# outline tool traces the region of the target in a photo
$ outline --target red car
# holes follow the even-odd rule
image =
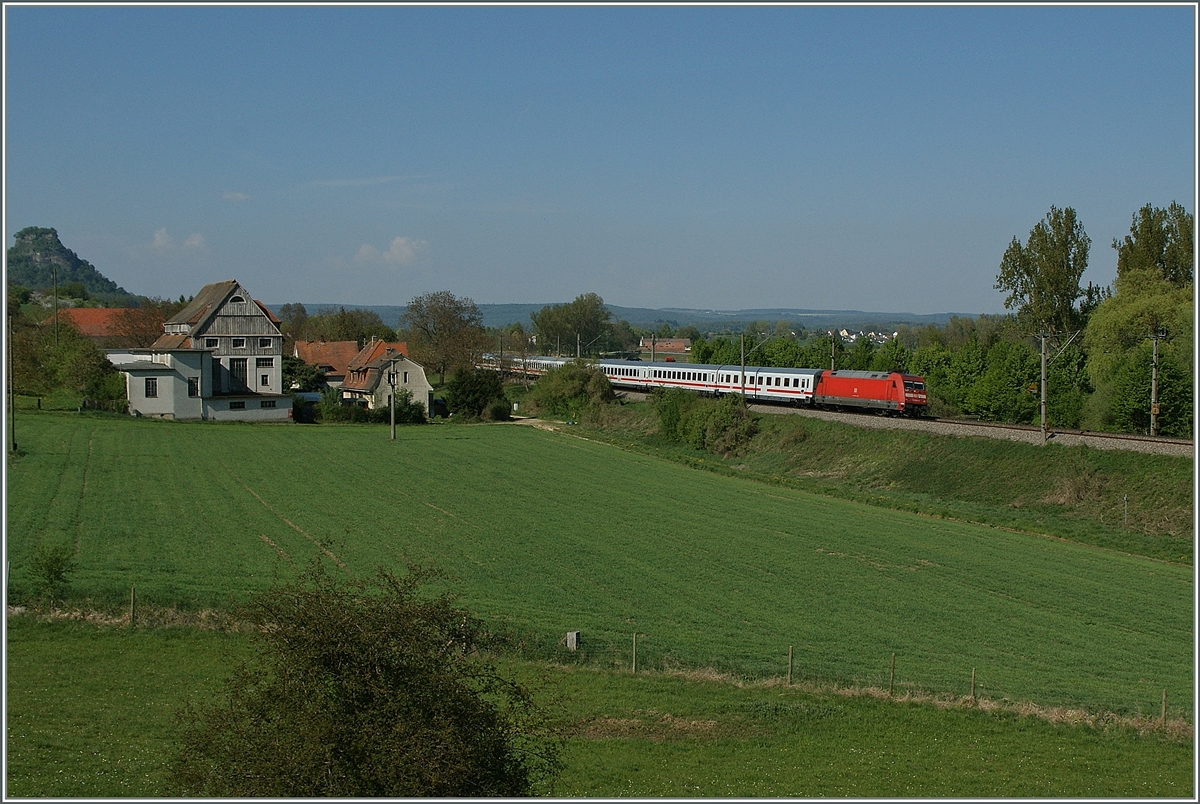
[[[923,377],[895,372],[842,371],[822,371],[813,393],[812,402],[814,406],[869,409],[882,413],[917,416],[923,413],[927,405],[927,397]]]

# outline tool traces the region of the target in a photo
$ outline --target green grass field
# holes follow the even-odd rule
[[[1189,797],[1192,793],[1192,744],[1114,725],[1101,729],[959,707],[946,709],[781,686],[741,686],[719,680],[559,666],[503,659],[503,672],[535,688],[564,737],[563,770],[551,792],[559,796],[619,797],[816,796],[882,797],[886,796]],[[44,623],[27,616],[8,618],[7,795],[11,797],[159,797],[172,794],[166,783],[175,709],[185,696],[202,700],[216,693],[227,670],[250,652],[246,636],[184,627],[136,629],[73,622]]]
[[[974,669],[980,696],[1126,713],[1157,713],[1165,688],[1172,714],[1192,711],[1193,586],[1191,568],[1096,547],[906,513],[710,473],[590,441],[518,426],[437,426],[404,428],[393,444],[385,428],[354,426],[269,426],[141,421],[110,416],[44,413],[22,417],[21,457],[10,459],[8,485],[10,600],[30,593],[26,559],[36,540],[72,539],[79,545],[79,568],[72,579],[72,602],[97,607],[122,607],[132,586],[147,606],[225,607],[321,555],[358,575],[410,559],[448,570],[467,607],[523,640],[528,655],[561,656],[555,645],[567,630],[583,631],[584,660],[605,667],[627,667],[636,630],[642,667],[709,668],[758,678],[783,675],[789,646],[795,646],[795,678],[887,688],[891,655],[896,654],[896,687],[966,695]]]

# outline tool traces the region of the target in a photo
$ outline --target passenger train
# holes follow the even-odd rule
[[[711,395],[742,393],[748,401],[784,402],[798,406],[869,410],[884,414],[918,416],[923,414],[928,403],[923,377],[895,372],[880,372],[746,366],[744,372],[741,366],[634,361],[602,359],[588,362],[602,370],[614,387],[646,392],[659,388],[678,388]],[[505,356],[506,369],[535,376],[573,361],[569,358],[539,356],[525,359],[511,359]],[[487,355],[483,363],[487,368],[498,369],[499,361],[495,355]]]

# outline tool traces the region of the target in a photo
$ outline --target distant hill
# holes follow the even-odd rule
[[[50,289],[55,281],[54,273],[57,268],[57,282],[60,286],[70,282],[80,282],[96,299],[132,295],[107,278],[88,262],[63,245],[56,230],[52,228],[28,227],[15,234],[15,244],[7,251],[7,278],[9,286],[22,286],[33,290]]]
[[[703,332],[736,332],[757,321],[765,321],[772,325],[782,320],[803,326],[806,330],[848,329],[852,331],[892,331],[900,324],[915,326],[927,324],[945,325],[952,316],[976,318],[978,314],[962,313],[945,313],[921,315],[909,313],[796,309],[780,308],[729,311],[675,308],[659,309],[622,307],[609,304],[608,308],[616,319],[624,320],[635,326],[652,328],[666,322],[674,328],[691,325]],[[485,327],[500,327],[519,322],[527,328],[531,327],[530,314],[540,310],[546,304],[478,304]],[[310,315],[324,309],[362,309],[376,312],[387,326],[395,327],[406,310],[405,306],[397,306],[303,303]],[[268,304],[274,313],[282,304]]]

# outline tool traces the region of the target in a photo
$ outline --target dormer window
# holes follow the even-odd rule
[[[245,298],[239,295],[235,295],[230,298],[229,302],[232,304],[238,304],[245,303]]]
[[[245,338],[232,338],[232,348],[238,349],[245,348]]]

